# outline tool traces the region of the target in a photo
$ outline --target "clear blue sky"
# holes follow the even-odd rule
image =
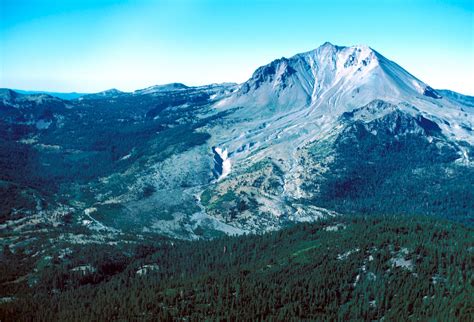
[[[230,81],[237,82],[245,81],[257,67],[278,58],[313,49],[327,41],[340,45],[366,44],[398,63],[419,78],[436,88],[448,88],[474,96],[474,43],[473,0],[461,1],[426,1],[420,0],[376,1],[256,0],[252,1],[220,0],[119,1],[103,0],[0,0],[0,87],[35,90],[94,92],[114,87],[123,90],[133,90],[156,84],[179,82],[191,85]]]

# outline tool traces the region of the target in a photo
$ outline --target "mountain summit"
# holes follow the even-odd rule
[[[333,105],[347,104],[354,106],[366,104],[372,100],[381,97],[390,101],[398,101],[420,95],[437,99],[442,97],[429,86],[412,75],[395,63],[389,60],[368,46],[360,45],[347,47],[333,45],[327,42],[316,49],[287,58],[278,59],[257,69],[249,80],[243,84],[237,94],[229,102],[233,104],[246,104],[249,100],[260,106],[277,106],[294,108],[311,105],[316,106],[326,103]]]

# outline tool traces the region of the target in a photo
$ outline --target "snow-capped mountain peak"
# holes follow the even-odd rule
[[[241,85],[240,90],[232,97],[227,100],[224,104],[241,105],[251,101],[254,106],[277,106],[291,108],[298,108],[328,103],[333,104],[343,101],[353,101],[354,105],[363,105],[375,99],[384,98],[395,103],[406,98],[421,95],[436,99],[442,97],[429,86],[416,78],[401,67],[383,56],[367,45],[359,45],[347,47],[334,45],[327,42],[316,49],[287,58],[283,57],[257,69],[249,80]]]

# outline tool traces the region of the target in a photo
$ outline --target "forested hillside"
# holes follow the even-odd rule
[[[104,245],[71,245],[67,254],[39,263],[32,257],[20,252],[13,253],[4,248],[1,263],[1,288],[0,321],[40,320],[48,321],[123,320],[170,320],[175,319],[210,320],[290,320],[294,318],[309,320],[404,320],[472,321],[474,317],[473,261],[474,236],[472,227],[436,218],[418,217],[337,217],[299,225],[272,233],[192,242],[158,238],[154,242],[134,243],[122,248]],[[36,264],[36,273],[23,275],[22,268]]]

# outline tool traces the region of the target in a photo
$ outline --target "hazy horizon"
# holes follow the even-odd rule
[[[250,77],[255,69],[283,56],[287,57],[316,48],[327,41],[339,46],[368,45],[434,88],[451,90],[474,96],[474,70],[473,5],[471,1],[387,1],[383,3],[371,0],[355,3],[341,0],[328,3],[324,1],[228,1],[224,3],[212,0],[200,1],[70,1],[63,3],[45,0],[17,1],[3,0],[1,4],[0,35],[1,46],[0,57],[0,87],[36,91],[92,93],[114,88],[124,91],[130,91],[155,85],[177,82],[191,86],[227,82],[242,83]]]

